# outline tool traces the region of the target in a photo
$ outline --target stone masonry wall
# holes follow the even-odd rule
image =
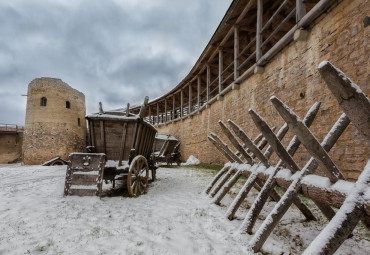
[[[68,159],[68,155],[72,152],[83,152],[85,148],[86,144],[85,98],[84,94],[72,88],[61,80],[52,78],[37,78],[30,83],[28,89],[26,116],[24,138],[22,151],[24,164],[41,164],[48,160],[58,156],[64,159]],[[47,97],[47,102],[46,106],[40,106],[41,97]],[[66,108],[66,101],[70,101],[70,108]]]
[[[14,132],[1,132],[0,135],[0,164],[5,164],[12,163],[20,161],[21,157],[22,145],[23,133],[21,132],[18,133]]]
[[[158,127],[158,132],[173,134],[182,141],[181,152],[185,161],[192,154],[204,163],[217,164],[225,163],[226,159],[219,153],[207,139],[210,132],[215,132],[221,136],[223,140],[230,144],[219,127],[217,121],[231,119],[241,126],[246,133],[253,138],[259,133],[248,113],[248,108],[253,108],[272,126],[281,127],[284,123],[268,99],[272,96],[277,96],[302,118],[307,110],[317,101],[322,102],[320,110],[311,128],[316,137],[321,141],[342,112],[338,104],[318,72],[317,67],[321,61],[328,60],[343,71],[348,76],[368,95],[370,94],[369,79],[369,70],[370,26],[364,29],[363,20],[370,12],[370,5],[368,0],[344,0],[320,17],[308,28],[309,36],[306,41],[292,42],[270,61],[265,67],[264,73],[251,76],[240,85],[240,90],[234,90],[225,95],[223,101],[218,101],[194,117],[163,126]],[[334,161],[349,179],[356,179],[365,165],[370,156],[370,142],[363,139],[351,123],[330,153]],[[302,145],[294,157],[301,168],[309,157]],[[292,137],[290,130],[282,142],[286,147]],[[272,159],[276,164],[278,158],[274,155]]]

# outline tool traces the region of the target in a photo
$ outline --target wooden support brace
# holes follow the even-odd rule
[[[210,194],[210,197],[214,197],[218,192],[224,185],[231,176],[231,175],[237,171],[235,167],[231,167],[220,181],[215,187]]]
[[[250,151],[267,167],[271,166],[268,160],[264,155],[257,147],[253,142],[240,127],[230,120],[228,120],[229,124],[233,130],[236,135],[238,136],[241,141],[243,141]]]
[[[219,145],[215,139],[210,136],[208,136],[208,138],[212,143],[221,153],[222,154],[230,161],[228,162],[235,162],[235,160],[226,152],[222,149],[221,145]]]
[[[234,162],[241,163],[243,163],[239,157],[232,152],[225,142],[222,141],[215,133],[211,133],[210,135],[219,145],[220,143],[220,145],[224,151],[228,154],[233,158]]]
[[[213,187],[221,177],[223,174],[227,172],[230,168],[230,166],[224,165],[224,166],[217,174],[207,186],[204,192],[205,194],[209,194],[209,193]]]
[[[289,128],[287,124],[285,122],[284,125],[281,127],[276,135],[279,140],[282,140],[287,132],[288,132]],[[273,152],[273,148],[269,145],[264,154],[264,156],[268,159],[270,158]]]
[[[301,181],[304,176],[312,172],[317,168],[318,164],[312,157],[306,164],[304,168],[302,169],[298,178],[294,180],[285,193],[282,198],[275,206],[272,212],[268,216],[257,231],[248,245],[256,252],[260,249],[272,231],[284,215],[291,205],[294,199],[297,195],[299,186]],[[349,120],[344,113],[335,124],[329,132],[323,141],[321,145],[328,151],[332,148],[337,140],[344,131],[349,124]]]
[[[329,62],[325,61],[319,65],[318,69],[322,77],[333,94],[337,100],[344,112],[355,126],[358,130],[361,133],[370,140],[370,120],[369,116],[370,110],[370,102],[369,98],[365,95],[357,85],[348,78],[345,75],[342,71],[338,69]]]
[[[348,196],[339,210],[334,217],[329,223],[312,242],[303,254],[309,255],[314,254],[330,255],[334,253],[352,232],[358,223],[363,217],[365,213],[364,210],[364,203],[365,199],[363,199],[364,195],[370,184],[370,159],[365,168],[359,177],[352,192]]]
[[[221,120],[220,119],[219,123],[221,127],[221,128],[224,132],[230,141],[239,152],[240,152],[250,165],[253,165],[254,163],[253,159],[251,157],[244,149],[239,143],[236,139],[231,132]]]
[[[242,175],[243,170],[238,170],[230,180],[222,187],[221,191],[217,193],[212,201],[214,203],[218,205],[219,205],[222,199],[227,193],[235,184]]]
[[[331,182],[335,182],[339,179],[344,179],[344,177],[331,158],[325,150],[320,144],[315,137],[294,112],[293,112],[283,103],[276,97],[272,97],[271,100],[276,109],[292,130],[308,151],[322,167]]]

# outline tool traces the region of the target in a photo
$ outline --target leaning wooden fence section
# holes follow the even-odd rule
[[[324,61],[319,66],[319,72],[329,88],[338,101],[344,113],[337,120],[321,143],[316,138],[309,128],[320,108],[320,102],[314,104],[302,120],[287,106],[276,97],[271,97],[271,101],[279,114],[286,122],[276,134],[259,114],[252,109],[248,110],[254,123],[261,133],[253,141],[234,121],[228,120],[228,125],[219,121],[222,130],[230,142],[237,151],[233,152],[231,148],[214,133],[210,133],[209,139],[222,154],[229,160],[205,189],[205,193],[212,197],[215,204],[219,204],[228,192],[236,183],[241,176],[247,177],[246,181],[233,201],[229,206],[225,215],[231,221],[252,187],[256,188],[259,192],[240,227],[242,233],[253,234],[248,247],[255,252],[259,251],[269,236],[292,204],[296,206],[308,220],[316,220],[311,210],[299,199],[298,194],[302,194],[311,199],[330,222],[313,241],[306,250],[304,254],[333,254],[351,233],[360,220],[370,230],[370,198],[365,196],[370,193],[370,159],[356,183],[347,182],[340,170],[328,154],[351,121],[365,139],[370,140],[370,101],[360,88],[329,62]],[[277,202],[275,206],[254,234],[253,228],[258,217],[269,196]],[[302,142],[311,157],[303,168],[299,167],[292,157]],[[287,148],[282,145],[281,141],[290,128],[294,134]],[[275,165],[270,162],[270,157],[274,151],[281,160]],[[346,196],[341,187],[345,184],[353,186],[350,193]],[[319,165],[327,177],[318,176],[314,174]],[[274,190],[277,185],[286,191],[282,197]],[[336,213],[332,207],[339,209]],[[261,151],[268,146],[264,153]],[[317,180],[321,181],[319,186]]]

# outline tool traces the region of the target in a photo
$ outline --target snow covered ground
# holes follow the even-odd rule
[[[42,167],[41,166],[0,165],[0,254],[248,254],[247,246],[251,236],[238,234],[238,228],[245,213],[245,209],[238,213],[239,220],[229,221],[224,217],[227,207],[220,207],[210,203],[211,199],[202,193],[203,190],[214,175],[213,171],[194,169],[187,167],[158,169],[157,173],[158,181],[150,185],[148,194],[136,198],[118,197],[62,197],[66,166]],[[299,254],[319,232],[323,227],[322,222],[305,222],[303,217],[297,210],[291,209],[263,247],[264,252],[276,254],[287,253]],[[356,235],[347,241],[336,254],[366,254],[370,247],[369,234]],[[227,196],[223,201],[227,206],[230,202],[231,197]],[[252,194],[248,200],[250,205],[256,193]],[[273,204],[271,201],[265,210],[271,210]]]

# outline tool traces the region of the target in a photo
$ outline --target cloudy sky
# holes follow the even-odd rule
[[[155,98],[168,91],[179,83],[190,70],[210,39],[230,4],[232,0],[68,0],[0,0],[0,124],[24,124],[26,99],[22,94],[26,94],[28,85],[34,78],[43,77],[59,78],[85,94],[88,114],[98,110],[98,101],[102,101],[105,109],[121,107],[128,102],[132,104],[141,103],[145,95]]]

